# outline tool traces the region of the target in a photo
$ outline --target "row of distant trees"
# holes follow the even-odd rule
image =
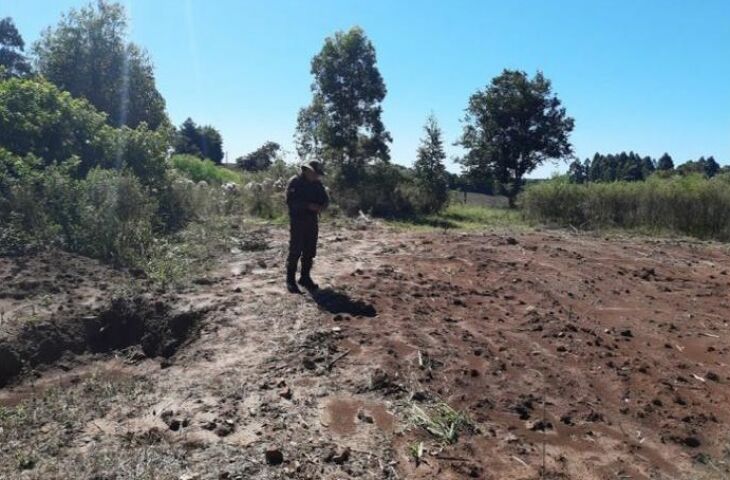
[[[672,158],[667,152],[657,159],[647,156],[641,156],[633,152],[622,152],[618,154],[605,154],[596,153],[592,159],[574,160],[570,165],[568,171],[568,179],[574,183],[624,181],[641,181],[656,173],[663,175],[670,175],[675,174],[686,175],[694,173],[703,175],[709,178],[713,177],[725,169],[730,171],[729,167],[721,167],[713,156],[701,157],[696,160],[690,160],[676,167]]]
[[[295,137],[296,150],[301,158],[323,160],[331,172],[330,183],[342,196],[355,194],[354,205],[365,203],[365,197],[388,197],[390,203],[400,203],[416,189],[428,211],[440,208],[450,187],[505,194],[513,204],[527,174],[546,161],[573,158],[570,136],[575,122],[567,113],[550,82],[540,71],[531,76],[520,70],[505,70],[469,97],[462,122],[462,131],[455,143],[464,148],[465,154],[456,160],[462,165],[462,174],[456,177],[445,172],[444,136],[434,115],[428,116],[413,168],[406,172],[390,164],[391,135],[382,120],[382,104],[388,91],[378,68],[375,48],[361,28],[357,27],[325,39],[323,47],[311,60],[312,99],[298,114]],[[54,28],[47,28],[33,47],[33,65],[25,58],[23,41],[9,18],[0,22],[0,76],[28,76],[37,73],[74,96],[86,98],[95,108],[106,113],[109,125],[135,128],[143,124],[152,130],[165,129],[173,132],[172,143],[176,152],[196,155],[220,164],[224,158],[221,133],[210,125],[198,125],[190,118],[177,128],[172,127],[165,111],[165,101],[156,88],[153,68],[145,50],[126,40],[126,17],[122,6],[105,0],[98,0],[89,6],[69,12]],[[597,155],[589,162],[573,162],[570,175],[576,181],[641,180],[656,170],[666,170],[667,158],[656,160],[629,152],[616,155]],[[282,154],[280,144],[268,142],[256,150],[235,160],[239,167],[249,170],[266,170]],[[718,165],[711,157],[679,166],[679,171],[702,170],[710,176]]]

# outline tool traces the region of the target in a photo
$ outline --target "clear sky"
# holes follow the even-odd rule
[[[391,148],[393,162],[412,164],[426,115],[432,110],[442,124],[450,157],[460,153],[452,144],[457,138],[468,97],[506,67],[545,72],[576,124],[572,140],[579,157],[629,150],[657,157],[667,150],[676,162],[711,154],[722,164],[730,164],[730,0],[458,0],[446,1],[369,0],[255,1],[230,0],[124,0],[131,17],[131,39],[147,49],[155,65],[158,87],[166,99],[169,115],[177,125],[190,115],[198,123],[211,124],[221,131],[230,160],[273,139],[291,151],[297,111],[310,100],[310,61],[328,35],[355,25],[362,26],[376,47],[379,67],[389,91],[384,104],[384,122],[395,138]],[[35,40],[43,27],[55,24],[63,10],[85,4],[85,0],[0,0],[0,16],[12,16],[28,44]],[[546,176],[558,168],[550,164],[538,169],[532,176]]]

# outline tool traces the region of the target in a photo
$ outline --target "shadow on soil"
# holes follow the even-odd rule
[[[334,314],[347,314],[355,316],[375,317],[378,314],[373,306],[362,301],[353,299],[345,293],[331,288],[326,288],[310,292],[311,296],[322,309]]]

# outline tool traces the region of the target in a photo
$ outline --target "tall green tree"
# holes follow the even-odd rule
[[[668,153],[664,153],[657,161],[657,170],[664,171],[668,171],[674,169],[674,163],[672,157]]]
[[[254,151],[244,156],[240,157],[236,160],[237,165],[242,169],[248,171],[260,171],[269,169],[272,165],[278,154],[281,148],[279,144],[273,141],[269,141]]]
[[[72,9],[63,16],[56,27],[46,29],[33,47],[37,60],[38,71],[53,83],[77,97],[84,97],[99,110],[107,113],[109,123],[114,126],[126,125],[133,128],[143,122],[154,129],[168,122],[163,98],[157,89],[152,65],[146,52],[136,45],[128,41],[128,29],[126,13],[122,5],[105,0],[97,1],[79,9]]]
[[[448,199],[448,181],[444,162],[446,155],[443,147],[442,132],[437,120],[432,113],[427,118],[424,128],[425,135],[422,139],[417,151],[417,158],[414,165],[418,187],[425,196],[422,208],[427,212],[434,212],[440,210],[446,203]]]
[[[355,182],[363,166],[373,161],[390,161],[388,143],[393,140],[381,121],[382,103],[387,91],[384,82],[376,64],[376,55],[374,47],[361,28],[355,27],[346,32],[338,32],[332,37],[327,38],[321,51],[311,60],[311,72],[314,78],[311,88],[313,96],[311,104],[299,112],[295,140],[299,155],[304,158],[315,157],[338,167],[350,183]]]
[[[31,71],[31,67],[24,53],[25,44],[12,19],[8,17],[0,20],[0,80],[7,77],[18,77],[27,76]]]
[[[587,173],[587,168],[584,163],[581,163],[579,159],[575,159],[569,166],[568,171],[568,176],[569,180],[573,183],[584,183],[588,180]]]
[[[553,93],[550,81],[539,71],[531,80],[524,71],[505,70],[483,90],[478,91],[470,97],[464,120],[463,133],[458,143],[466,149],[468,153],[460,160],[468,168],[490,169],[502,185],[509,200],[510,206],[514,206],[514,201],[522,186],[524,176],[546,161],[552,159],[562,159],[571,156],[573,152],[569,137],[574,127],[574,120],[568,116],[558,97]]]
[[[207,158],[218,164],[222,162],[224,155],[222,144],[222,137],[218,130],[211,126],[198,126],[191,118],[187,118],[183,123],[178,130],[175,139],[175,152],[181,154],[191,154],[203,158]]]

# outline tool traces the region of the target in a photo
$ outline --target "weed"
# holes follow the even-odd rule
[[[416,405],[412,405],[412,412],[411,419],[414,424],[423,428],[436,438],[442,443],[447,444],[452,444],[457,441],[461,431],[473,428],[473,423],[465,414],[454,409],[445,403],[441,402],[434,407],[430,413]]]
[[[410,455],[414,460],[417,466],[420,464],[424,455],[424,442],[415,442],[409,446],[408,450]]]

